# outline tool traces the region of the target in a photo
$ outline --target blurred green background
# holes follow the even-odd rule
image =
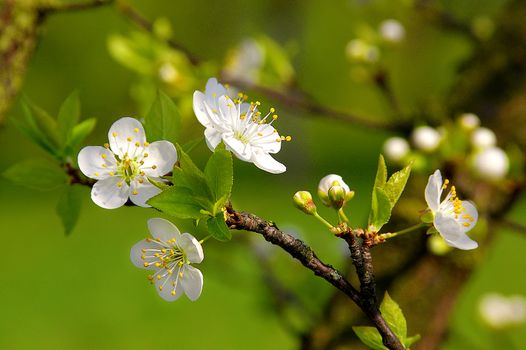
[[[267,247],[260,238],[237,232],[233,243],[207,242],[201,270],[206,278],[202,298],[193,303],[184,298],[171,304],[161,300],[146,279],[146,272],[136,269],[129,261],[129,248],[147,234],[146,219],[159,215],[152,210],[129,207],[108,211],[91,204],[87,188],[81,218],[72,235],[65,238],[54,208],[59,194],[23,189],[0,179],[0,210],[3,220],[0,295],[0,349],[144,349],[154,347],[209,349],[298,349],[298,338],[284,327],[282,316],[276,314],[253,247],[257,247],[275,263],[276,277],[299,295],[317,315],[332,289],[272,246]],[[323,105],[387,119],[389,104],[373,85],[353,81],[344,48],[365,22],[375,27],[382,19],[394,17],[405,23],[408,41],[400,48],[386,54],[386,64],[392,75],[392,86],[404,111],[417,114],[417,105],[442,99],[455,82],[458,66],[472,54],[473,47],[464,36],[434,28],[407,8],[403,1],[255,1],[158,0],[154,1],[131,1],[147,18],[167,17],[173,26],[174,38],[202,58],[221,61],[227,50],[245,38],[263,33],[280,43],[294,48],[293,62],[299,84]],[[325,232],[323,226],[291,207],[291,196],[299,189],[314,191],[321,176],[331,173],[341,174],[358,194],[350,205],[351,221],[361,226],[366,220],[377,157],[387,133],[280,108],[279,131],[294,137],[276,157],[288,166],[288,172],[279,176],[267,174],[246,163],[235,160],[234,206],[272,220],[307,241],[325,261],[340,267],[345,257],[345,246]],[[130,95],[130,87],[136,80],[135,74],[112,59],[106,46],[109,34],[126,34],[137,28],[111,7],[52,15],[46,22],[23,84],[23,93],[43,108],[55,114],[63,99],[74,89],[80,89],[83,118],[98,117],[98,126],[85,145],[104,143],[109,126],[121,115],[137,116],[139,108]],[[526,236],[513,232],[498,232],[483,261],[463,290],[451,321],[451,333],[445,349],[495,349],[502,336],[488,331],[477,317],[477,301],[483,293],[495,291],[507,294],[526,293],[526,281],[522,276]],[[20,160],[47,156],[9,123],[0,128],[0,171]],[[443,6],[463,20],[496,15],[507,2],[491,0],[441,1]],[[525,326],[508,334],[516,349],[526,348]],[[195,121],[179,142],[183,143],[201,135],[203,130]],[[511,213],[525,224],[526,198]],[[201,166],[210,152],[203,144],[194,153]],[[13,119],[21,115],[18,103],[9,114]],[[293,322],[304,328],[306,323],[299,318]],[[409,324],[410,334],[419,326]],[[179,223],[191,231],[191,223]],[[276,104],[262,99],[267,106]]]

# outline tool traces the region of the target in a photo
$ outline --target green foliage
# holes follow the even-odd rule
[[[77,185],[73,185],[69,186],[65,186],[57,204],[56,209],[57,214],[60,218],[63,225],[65,234],[68,235],[71,233],[78,220],[80,213],[82,203],[82,199],[84,194],[84,190],[83,186]]]
[[[421,338],[417,335],[411,337],[407,337],[407,326],[405,317],[399,305],[391,298],[387,292],[386,292],[383,300],[380,306],[380,311],[383,317],[389,326],[389,327],[405,347],[407,350],[413,344]],[[375,327],[353,327],[353,329],[356,334],[363,343],[373,349],[380,350],[385,350],[388,348],[383,345],[381,335]]]
[[[172,179],[173,185],[167,188],[157,185],[164,191],[147,201],[151,206],[167,214],[178,218],[199,220],[206,219],[208,229],[213,237],[222,241],[231,239],[231,234],[225,223],[224,212],[224,206],[230,197],[233,183],[233,166],[231,153],[226,151],[223,145],[218,146],[205,166],[205,172],[201,171],[178,144],[179,166],[174,166]]]
[[[156,97],[148,113],[145,118],[145,128],[147,133],[148,139],[152,141],[159,140],[169,140],[173,141],[177,139],[178,134],[181,128],[181,116],[176,106],[171,98],[158,89]]]
[[[78,122],[80,117],[80,103],[78,93],[76,90],[69,95],[60,107],[58,115],[57,120],[59,131],[60,136],[62,143],[68,143],[71,137],[72,131],[74,127]]]
[[[15,184],[38,190],[52,190],[68,183],[68,178],[64,170],[54,162],[41,159],[36,159],[34,160],[27,160],[16,164],[7,169],[3,174],[3,176]]]
[[[384,224],[388,222],[391,215],[391,212],[404,189],[410,174],[412,163],[401,170],[395,173],[387,180],[387,170],[383,156],[379,156],[378,168],[372,195],[371,210],[369,217],[369,229],[374,232],[378,232]]]
[[[207,221],[208,230],[212,237],[218,240],[223,241],[227,241],[231,239],[231,233],[225,222],[224,213],[220,212],[213,217],[210,217]]]

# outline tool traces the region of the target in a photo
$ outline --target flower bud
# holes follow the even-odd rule
[[[495,133],[491,130],[487,128],[483,127],[479,127],[472,133],[471,140],[472,144],[475,148],[482,149],[492,147],[496,145],[496,137]]]
[[[297,191],[293,197],[293,199],[294,205],[305,213],[309,215],[313,215],[317,212],[316,205],[314,204],[312,196],[310,192],[306,191]]]
[[[383,152],[387,159],[393,162],[399,162],[409,153],[410,149],[408,142],[404,138],[398,137],[391,137],[384,142],[383,148]]]
[[[494,293],[488,293],[479,301],[479,312],[482,319],[486,324],[488,326],[495,329],[505,329],[515,327],[525,323],[526,321],[526,298],[521,295],[517,295],[508,297]]]
[[[459,124],[461,128],[467,131],[472,131],[476,129],[480,126],[480,120],[477,115],[476,115],[472,113],[463,113],[465,114],[460,115],[458,119]]]
[[[428,126],[422,126],[415,128],[412,134],[412,142],[416,148],[425,152],[431,152],[435,151],[438,147],[441,141],[441,136],[439,132],[433,128]]]
[[[340,209],[344,204],[346,200],[346,192],[344,188],[341,186],[337,185],[331,187],[328,192],[328,196],[331,203],[331,206],[335,208],[336,209]]]
[[[387,19],[380,24],[379,31],[382,37],[385,41],[393,43],[397,43],[403,40],[405,36],[405,29],[402,24],[398,21],[394,19]]]
[[[343,180],[341,176],[333,174],[330,174],[321,179],[318,188],[318,194],[322,202],[325,206],[332,207],[332,202],[329,197],[329,191],[331,187],[338,186],[342,188],[344,192],[344,199],[347,194],[351,192],[349,187]]]
[[[507,154],[501,149],[497,147],[490,147],[485,149],[479,153],[475,156],[473,164],[475,172],[481,177],[488,180],[499,180],[504,178],[507,174],[509,170],[509,160]]]
[[[346,49],[346,53],[349,60],[357,62],[369,63],[373,63],[379,60],[379,51],[377,47],[370,44],[363,40],[359,39],[353,39],[347,44]]]

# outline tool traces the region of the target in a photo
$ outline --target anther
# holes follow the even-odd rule
[[[149,143],[145,141],[144,144],[145,147],[148,147],[149,145]]]
[[[106,159],[107,155],[106,154],[102,154],[101,157],[104,159]]]
[[[158,167],[156,165],[152,165],[152,169],[156,170],[155,169]]]
[[[104,146],[107,150],[109,148],[109,144],[108,143],[104,143]]]
[[[137,190],[133,190],[132,193],[132,195],[137,195],[138,193],[138,191]]]
[[[110,176],[114,176],[114,172],[110,172],[109,174]]]
[[[149,267],[150,263],[149,265],[149,262],[144,262],[143,266],[145,267]]]
[[[139,129],[138,128],[134,128],[134,132],[138,133],[139,131]]]
[[[144,155],[144,158],[148,157],[148,153],[144,153],[143,157]]]
[[[112,132],[112,136],[115,137],[117,137],[118,133],[117,135],[117,132]]]

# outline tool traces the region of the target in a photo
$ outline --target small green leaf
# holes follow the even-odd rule
[[[47,161],[42,159],[36,160],[27,160],[16,164],[7,169],[3,174],[4,177],[16,184],[30,188],[40,190],[53,190],[60,186],[68,183],[68,178],[64,170],[57,164],[51,161]]]
[[[78,92],[75,91],[70,94],[62,104],[59,110],[57,120],[60,137],[63,144],[68,144],[74,126],[77,124],[80,117],[80,104]]]
[[[224,214],[221,210],[215,217],[212,217],[207,220],[207,224],[208,230],[212,237],[220,241],[227,241],[231,239],[231,233],[225,222]]]
[[[391,203],[388,196],[383,189],[379,187],[375,187],[373,191],[372,199],[372,203],[371,210],[369,218],[369,229],[374,232],[378,232],[384,224],[388,222],[390,218],[392,209]]]
[[[211,190],[214,197],[214,203],[221,198],[226,197],[226,201],[230,196],[233,184],[233,164],[231,152],[226,151],[223,144],[219,144],[205,166],[205,178],[208,185]]]
[[[60,218],[62,222],[64,229],[65,234],[68,235],[71,233],[77,222],[79,217],[82,203],[82,200],[84,196],[84,190],[83,186],[77,185],[72,185],[68,186],[65,186],[63,191],[60,197],[56,207],[56,211]]]
[[[408,179],[411,172],[412,163],[406,166],[406,167],[399,171],[394,173],[389,179],[385,185],[384,189],[389,198],[392,207],[394,207],[398,200],[406,185]]]
[[[181,127],[181,116],[172,99],[163,92],[159,90],[155,99],[148,113],[145,118],[145,128],[147,133],[148,139],[153,141],[158,140],[169,140],[173,141],[177,139],[178,133]]]
[[[205,216],[201,212],[201,210],[205,209],[199,202],[190,189],[178,186],[173,186],[152,198],[146,202],[153,207],[169,215],[183,219],[199,219]]]
[[[384,296],[383,300],[380,306],[380,311],[383,317],[391,329],[400,340],[403,344],[407,336],[407,327],[406,320],[401,309],[397,303],[389,296],[387,291]]]
[[[409,350],[412,345],[421,339],[421,337],[418,333],[417,335],[410,337],[409,337],[406,339],[404,344],[406,348],[407,349]]]
[[[169,188],[170,186],[166,183],[161,181],[157,181],[156,179],[149,177],[148,176],[148,181],[156,187],[162,190],[165,190]]]
[[[198,196],[209,199],[210,203],[209,207],[204,209],[211,210],[212,208],[212,204],[214,200],[212,193],[208,185],[203,172],[196,166],[188,155],[178,146],[178,151],[180,167],[181,171],[174,168],[173,174],[174,172],[173,180],[174,186],[179,184],[190,188],[193,193]]]
[[[97,121],[96,118],[90,118],[81,122],[73,127],[69,141],[68,145],[72,150],[76,150],[90,133],[92,132],[95,127]]]
[[[379,154],[378,166],[375,181],[374,187],[378,187],[383,188],[387,180],[387,170],[385,162],[383,155]]]
[[[351,327],[360,340],[366,345],[372,349],[379,350],[388,350],[388,348],[383,345],[381,336],[377,329],[373,327],[368,327],[361,326],[357,327]]]

